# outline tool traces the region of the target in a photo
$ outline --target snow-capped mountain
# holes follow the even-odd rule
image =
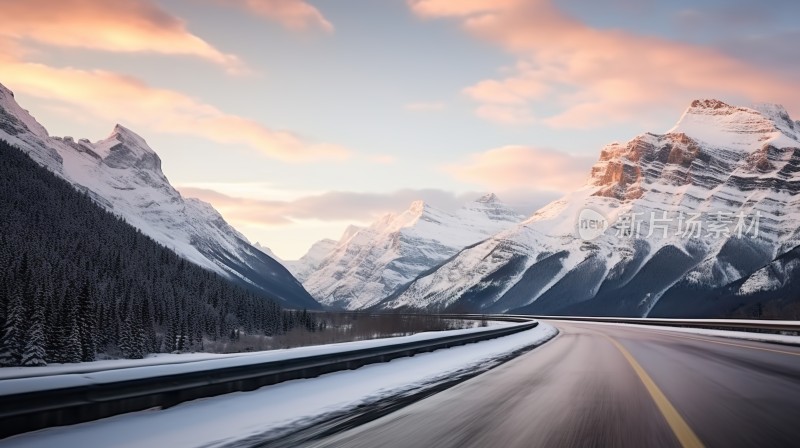
[[[585,186],[541,209],[523,223],[463,251],[432,272],[425,273],[381,303],[382,308],[469,309],[476,311],[564,314],[679,316],[726,313],[746,301],[739,298],[717,299],[712,307],[706,300],[712,292],[741,281],[742,294],[768,289],[781,278],[758,270],[793,250],[800,242],[800,123],[791,120],[783,107],[775,105],[734,107],[717,100],[697,100],[687,109],[675,127],[663,134],[644,133],[625,144],[613,143],[602,150]],[[783,258],[781,267],[795,266]]]
[[[94,200],[150,237],[189,261],[243,284],[260,289],[289,307],[319,307],[302,286],[283,266],[251,245],[245,237],[227,223],[211,205],[196,199],[182,197],[171,185],[161,169],[161,160],[140,135],[118,124],[107,138],[96,142],[68,137],[53,137],[25,110],[18,105],[12,92],[0,84],[0,137],[26,152],[36,161],[89,195]]]
[[[413,202],[409,209],[399,214],[387,214],[368,227],[363,229],[349,228],[331,252],[330,241],[312,249],[308,256],[312,262],[307,264],[307,271],[295,271],[301,278],[309,272],[303,283],[307,290],[320,302],[327,305],[349,309],[361,309],[370,307],[422,273],[441,263],[461,250],[521,221],[523,217],[499,201],[495,194],[489,194],[465,205],[452,213],[433,207],[421,201]],[[320,261],[319,255],[327,250],[327,255]]]

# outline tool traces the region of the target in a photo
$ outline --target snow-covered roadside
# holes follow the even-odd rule
[[[645,328],[650,329],[695,334],[700,335],[721,337],[754,341],[795,345],[800,346],[800,336],[783,335],[779,334],[758,333],[741,331],[718,330],[713,329],[690,328],[653,325],[632,324],[618,323],[602,322],[580,321],[580,323],[587,323],[595,325],[606,325],[625,326],[635,328]],[[558,319],[552,319],[553,322]]]
[[[80,377],[98,379],[111,375],[102,372],[117,371],[113,377],[126,379],[175,373],[281,360],[337,352],[433,339],[446,336],[479,332],[502,326],[518,325],[517,323],[505,321],[490,321],[488,327],[476,327],[457,330],[423,332],[407,336],[391,337],[294,348],[231,354],[196,353],[174,354],[152,354],[143,359],[133,360],[129,359],[107,360],[66,364],[52,364],[40,367],[8,367],[0,368],[0,394],[14,392],[9,390],[10,386],[1,380],[30,379],[35,377],[62,376],[65,387],[71,385],[79,385]],[[236,360],[222,361],[231,358],[237,358]],[[168,367],[179,364],[183,366]]]
[[[111,447],[168,446],[172,447],[221,446],[275,429],[309,422],[320,416],[407,391],[455,372],[484,363],[528,346],[540,344],[556,335],[557,329],[542,322],[538,327],[509,336],[394,360],[390,362],[365,366],[356,370],[333,373],[310,379],[289,381],[250,392],[235,393],[186,403],[164,410],[144,411],[72,426],[46,429],[13,437],[0,441],[0,447],[96,446]]]
[[[222,354],[204,353],[183,353],[177,354],[165,353],[149,354],[143,359],[114,359],[75,363],[51,363],[46,366],[34,367],[6,367],[0,368],[0,380],[36,377],[55,375],[88,373],[101,371],[170,364],[177,364],[252,355],[260,354],[264,352],[247,352],[245,353]]]

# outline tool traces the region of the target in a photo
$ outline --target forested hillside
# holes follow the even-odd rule
[[[241,334],[276,335],[300,325],[313,329],[316,323],[306,313],[286,312],[270,298],[255,294],[181,258],[98,206],[88,197],[35,163],[27,155],[0,139],[0,321],[3,325],[0,343],[0,365],[40,365],[46,362],[76,362],[93,360],[98,353],[135,358],[150,352],[202,349],[204,342],[237,337]]]

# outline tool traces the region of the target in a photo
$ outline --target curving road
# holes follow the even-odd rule
[[[323,447],[438,447],[651,447],[698,446],[721,447],[800,447],[800,348],[624,326],[551,321],[562,332],[554,340],[491,371],[372,422],[308,445]]]

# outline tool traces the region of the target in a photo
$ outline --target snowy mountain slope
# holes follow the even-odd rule
[[[253,246],[267,255],[271,258],[283,264],[283,260],[280,259],[269,247],[261,245],[258,241],[253,244]]]
[[[327,256],[333,252],[339,244],[345,242],[354,234],[363,228],[355,225],[349,225],[345,230],[339,241],[326,238],[315,242],[301,258],[296,260],[285,260],[277,256],[271,249],[256,242],[254,246],[282,264],[285,267],[302,283],[320,266]]]
[[[227,223],[211,205],[196,199],[184,198],[172,187],[162,171],[159,157],[140,136],[120,125],[115,126],[108,138],[93,143],[85,139],[75,140],[70,137],[50,137],[45,129],[26,111],[17,104],[11,91],[0,84],[0,137],[25,151],[36,161],[89,195],[108,210],[120,216],[144,233],[189,261],[239,282],[263,291],[276,298],[286,306],[315,308],[319,306],[283,266],[249,244],[246,238]]]
[[[691,301],[712,290],[745,277],[800,243],[800,128],[779,105],[735,107],[716,100],[697,100],[687,109],[675,127],[664,134],[645,133],[624,144],[613,143],[604,148],[585,186],[541,209],[523,223],[462,252],[436,270],[416,279],[401,293],[388,297],[380,306],[384,308],[463,309],[492,312],[511,311],[560,314],[633,315],[685,315],[703,307]],[[609,226],[597,239],[580,239],[578,226],[587,208],[605,218]]]
[[[314,243],[310,248],[307,253],[298,260],[289,260],[283,261],[284,265],[292,272],[299,281],[304,282],[316,270],[321,266],[327,256],[334,251],[338,244],[337,241],[330,239],[324,239]]]
[[[318,268],[326,256],[330,254],[337,246],[337,241],[330,239],[324,239],[314,243],[304,255],[299,260],[285,260],[277,256],[271,249],[256,242],[254,246],[282,264],[287,269],[302,283],[314,270]],[[356,226],[350,226],[351,228]]]
[[[413,202],[409,209],[400,214],[387,214],[370,226],[362,229],[348,229],[336,246],[312,271],[303,283],[312,295],[323,304],[350,309],[363,309],[371,306],[420,274],[449,258],[460,250],[520,221],[522,217],[499,201],[495,195],[489,194],[465,205],[453,213],[445,212],[421,201]],[[315,254],[311,259],[320,260]]]

